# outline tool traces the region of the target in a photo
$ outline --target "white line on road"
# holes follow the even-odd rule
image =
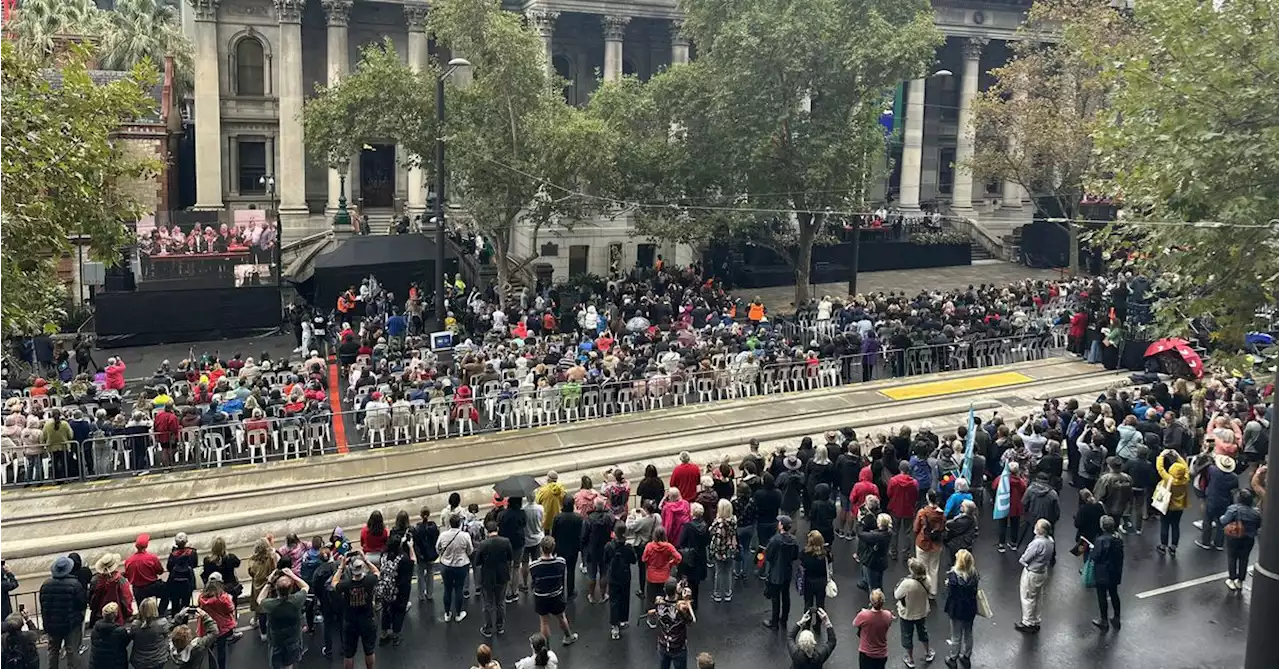
[[[1161,595],[1223,579],[1228,575],[1226,571],[1177,583],[1167,586],[1139,593],[1135,596],[1140,599],[1143,599]]]

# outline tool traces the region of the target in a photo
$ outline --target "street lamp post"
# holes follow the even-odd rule
[[[338,172],[339,176],[339,180],[340,190],[337,210],[333,218],[333,225],[335,229],[342,230],[350,230],[351,222],[345,191],[345,186],[347,171],[350,162],[346,160],[340,160],[334,166]]]
[[[267,174],[260,177],[258,183],[263,185],[270,198],[270,215],[273,223],[278,224],[278,207],[276,199],[276,180],[274,175]]]
[[[438,282],[436,287],[434,303],[435,316],[442,330],[446,317],[444,302],[445,282],[445,246],[446,242],[444,205],[445,199],[445,150],[444,127],[446,117],[445,110],[445,80],[456,68],[472,66],[468,60],[461,58],[453,58],[447,63],[448,67],[437,76],[436,87],[436,105],[437,133],[435,157],[435,182],[436,200],[435,205],[436,231],[435,268]]]

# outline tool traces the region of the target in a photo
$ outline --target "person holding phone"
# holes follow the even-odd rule
[[[356,650],[358,645],[363,647],[366,669],[374,669],[377,640],[377,626],[374,615],[374,601],[376,586],[380,574],[377,566],[367,561],[362,553],[353,551],[342,557],[339,568],[335,572],[330,583],[336,595],[343,604],[342,648],[344,669],[353,669]]]
[[[290,669],[300,660],[303,652],[303,644],[301,632],[304,611],[310,586],[288,566],[274,571],[266,584],[257,595],[257,601],[268,621],[268,637],[272,669]]]
[[[824,609],[819,606],[808,609],[792,629],[787,642],[788,653],[791,659],[793,669],[820,669],[833,653],[837,643],[833,625]],[[821,643],[816,639],[820,632],[824,638]]]

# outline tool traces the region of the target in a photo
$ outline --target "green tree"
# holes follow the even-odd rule
[[[87,238],[90,258],[111,262],[130,238],[124,224],[147,212],[133,194],[138,180],[153,179],[160,168],[156,160],[139,159],[114,138],[120,125],[144,116],[155,107],[149,91],[155,82],[154,69],[145,62],[134,67],[128,78],[97,86],[87,73],[88,51],[79,47],[68,52],[60,65],[58,84],[51,83],[44,61],[5,39],[0,47],[0,77],[4,112],[0,120],[3,201],[0,205],[0,268],[5,294],[0,307],[0,318],[4,332],[30,332],[58,319],[66,299],[56,271],[56,260],[70,249],[69,237],[76,234]]]
[[[177,8],[165,0],[119,0],[112,11],[99,10],[93,0],[23,0],[6,28],[24,51],[49,56],[58,50],[58,37],[89,38],[96,45],[98,65],[105,69],[130,70],[137,64],[148,60],[157,67],[162,66],[166,55],[174,57],[175,77],[180,88],[188,89],[193,81],[193,46],[183,33]]]
[[[326,167],[338,167],[350,161],[368,141],[383,141],[399,144],[407,149],[403,155],[410,166],[420,166],[423,156],[433,156],[436,127],[434,107],[436,70],[433,62],[426,71],[417,72],[401,61],[390,39],[362,47],[360,60],[355,69],[333,86],[317,85],[317,94],[305,102],[302,117],[305,141],[309,153],[319,158]]]
[[[774,249],[794,267],[797,304],[807,300],[812,247],[826,240],[827,211],[861,210],[867,188],[884,164],[884,139],[877,122],[888,92],[901,81],[922,75],[941,40],[925,0],[812,0],[800,3],[783,0],[686,0],[680,4],[687,16],[683,31],[699,49],[696,61],[672,69],[648,82],[652,102],[626,104],[642,95],[631,83],[608,85],[600,92],[592,106],[615,128],[636,128],[641,146],[627,149],[614,182],[620,196],[646,191],[666,199],[663,207],[640,207],[636,224],[641,234],[698,244],[714,239],[738,238]],[[670,160],[667,164],[644,164],[649,159]],[[678,146],[665,150],[659,145],[668,140]]]
[[[1061,39],[1063,26],[1089,26],[1099,45],[1120,41],[1128,30],[1126,17],[1098,0],[1044,0],[1033,5],[1013,47],[1013,59],[990,72],[996,82],[976,97],[973,109],[974,153],[968,165],[977,181],[1012,181],[1030,194],[1040,216],[1078,221],[1081,203],[1095,159],[1093,136],[1097,119],[1105,112],[1109,88],[1099,79],[1099,65],[1087,56],[1087,46],[1072,39]],[[1070,270],[1077,271],[1078,253],[1069,253]],[[1069,222],[1067,226],[1074,243],[1077,227]]]
[[[609,201],[597,193],[614,151],[615,138],[603,121],[565,103],[561,92],[563,83],[547,77],[543,40],[515,14],[502,10],[500,0],[440,0],[434,3],[428,20],[438,43],[464,55],[473,64],[471,83],[461,87],[450,86],[447,96],[448,113],[444,130],[448,148],[449,200],[462,204],[475,228],[492,244],[500,285],[505,286],[516,275],[525,274],[537,256],[539,234],[550,230],[572,228],[598,213],[609,211]],[[517,258],[514,247],[520,235],[525,237],[528,254]]]
[[[1253,315],[1260,309],[1277,305],[1277,212],[1280,208],[1277,99],[1280,40],[1275,3],[1236,0],[1211,3],[1189,0],[1136,3],[1127,39],[1103,41],[1095,27],[1083,22],[1068,22],[1064,34],[1099,72],[1110,93],[1108,116],[1095,124],[1096,170],[1093,189],[1118,196],[1123,205],[1123,219],[1095,236],[1113,250],[1131,252],[1135,269],[1154,279],[1156,323],[1161,335],[1187,335],[1192,318],[1207,317],[1215,324],[1214,336],[1225,351],[1239,351],[1246,332],[1269,327]],[[1187,221],[1196,225],[1168,225],[1168,221]]]

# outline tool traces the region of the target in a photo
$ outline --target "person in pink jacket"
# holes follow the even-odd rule
[[[122,360],[113,357],[109,359],[105,369],[106,379],[106,390],[124,391],[125,385],[124,374],[126,367]]]
[[[678,542],[683,527],[691,518],[690,506],[689,502],[683,499],[679,488],[671,487],[667,492],[661,508],[662,526],[668,538],[675,538],[671,540]]]

